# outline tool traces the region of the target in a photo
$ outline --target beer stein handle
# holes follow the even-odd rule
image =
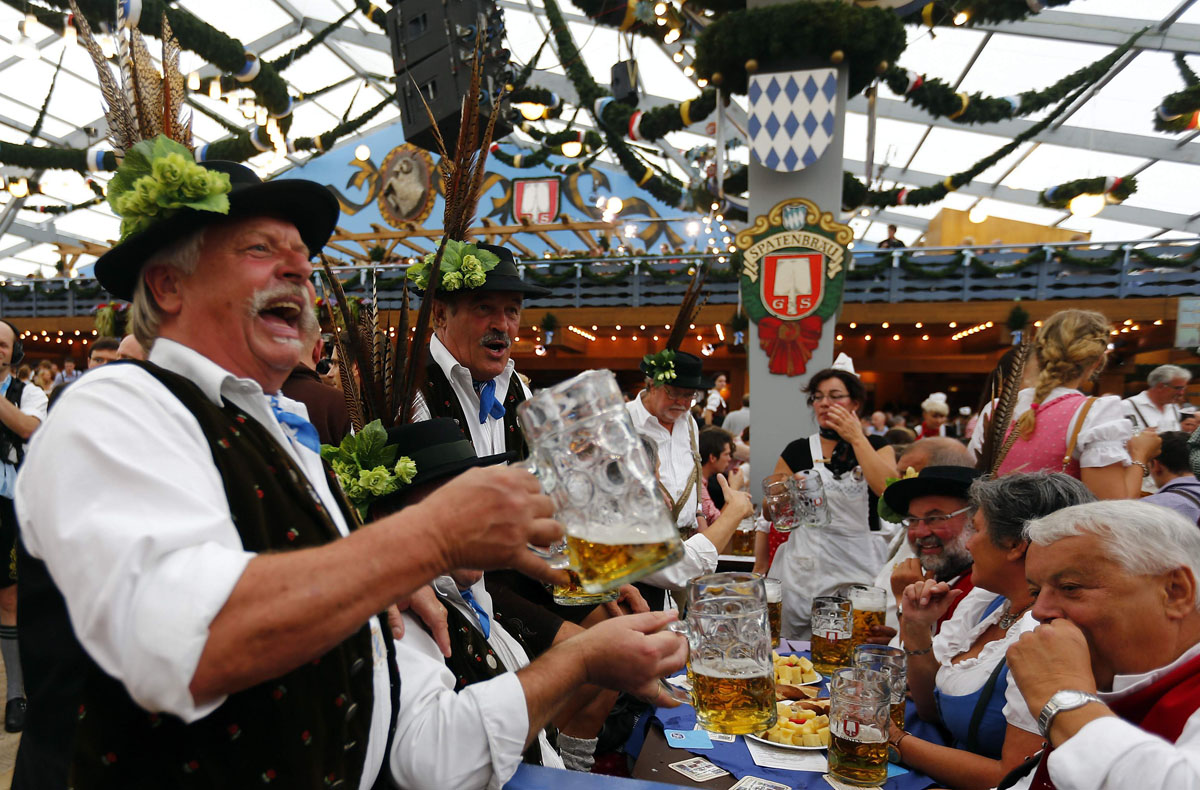
[[[660,684],[662,688],[670,697],[678,702],[685,704],[692,705],[693,701],[692,697],[690,693],[670,683],[665,679],[660,679]],[[690,645],[690,630],[688,624],[683,621],[675,621],[666,625],[662,630],[677,633],[689,639]]]
[[[537,556],[546,561],[550,568],[556,570],[562,570],[570,567],[570,558],[563,548],[551,548],[551,550],[544,549],[527,542],[527,548]]]

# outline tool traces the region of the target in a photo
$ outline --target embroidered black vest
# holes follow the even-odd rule
[[[440,366],[432,359],[428,362],[426,380],[422,387],[422,394],[432,417],[448,417],[454,419],[470,442],[471,437],[469,425],[458,397]],[[524,436],[518,424],[516,407],[525,400],[524,390],[515,369],[510,377],[508,389],[503,401],[505,412],[503,419],[506,452],[514,453],[517,460],[527,457],[528,449]],[[479,420],[476,414],[473,419]]]
[[[446,666],[455,676],[455,693],[459,692],[468,685],[488,680],[503,674],[508,671],[500,657],[493,651],[486,638],[468,617],[448,601],[443,601],[447,614],[452,656],[445,659]],[[535,765],[542,765],[540,742],[535,739],[523,753],[523,762]],[[554,745],[556,741],[555,732],[551,726],[547,726],[546,731],[550,744]],[[523,641],[518,637],[517,642]]]
[[[230,695],[218,709],[190,725],[173,715],[149,713],[132,701],[122,684],[104,673],[77,643],[61,597],[42,563],[32,559],[21,566],[23,593],[27,584],[36,597],[24,596],[25,615],[41,624],[32,637],[31,652],[59,665],[46,670],[50,677],[78,676],[73,700],[53,695],[44,704],[73,707],[69,717],[61,710],[38,711],[64,728],[73,718],[75,733],[51,732],[49,739],[33,738],[40,766],[46,768],[47,740],[70,755],[69,784],[74,790],[176,788],[213,790],[264,785],[292,788],[357,790],[363,769],[373,702],[373,646],[368,624],[325,654],[273,680]],[[322,546],[341,537],[334,523],[297,465],[262,426],[228,401],[217,407],[189,380],[148,363],[136,363],[168,388],[198,420],[221,476],[232,518],[246,550],[258,553]],[[384,639],[390,673],[393,713],[398,703],[398,682],[391,638]],[[375,787],[388,787],[386,759]],[[355,523],[343,501],[339,503],[349,525]],[[379,622],[383,634],[390,635],[390,628],[381,614]],[[41,701],[31,692],[31,710]]]

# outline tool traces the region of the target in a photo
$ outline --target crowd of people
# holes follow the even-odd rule
[[[357,405],[327,381],[334,364],[315,316],[311,258],[327,241],[339,214],[327,189],[299,179],[280,190],[239,165],[207,164],[232,182],[228,215],[184,211],[132,234],[97,261],[96,276],[113,295],[131,301],[129,342],[97,341],[85,375],[65,368],[51,395],[18,375],[22,354],[17,327],[0,323],[0,414],[5,460],[0,496],[1,539],[15,557],[0,593],[0,646],[10,682],[6,726],[23,730],[14,788],[242,787],[266,782],[289,787],[500,788],[523,762],[576,770],[628,771],[622,748],[640,711],[676,704],[659,681],[683,668],[688,643],[667,629],[690,579],[711,571],[753,509],[748,459],[749,401],[728,412],[724,379],[705,372],[702,359],[677,350],[643,359],[644,386],[625,406],[653,467],[664,506],[684,539],[682,557],[595,606],[563,606],[547,590],[570,580],[528,546],[551,546],[564,534],[551,500],[521,461],[529,451],[516,408],[533,395],[511,356],[525,298],[547,290],[520,277],[510,249],[478,244],[497,263],[472,285],[433,295],[428,358],[411,421],[386,430],[397,482],[357,512],[320,454],[349,435]],[[1098,313],[1067,309],[1042,322],[1009,425],[989,418],[1002,407],[988,402],[972,431],[951,423],[945,396],[926,398],[916,434],[897,434],[886,413],[867,413],[867,392],[848,357],[809,377],[802,393],[817,429],[788,443],[771,473],[811,476],[824,490],[829,525],[782,532],[758,517],[754,568],[782,582],[784,638],[808,639],[813,599],[855,583],[883,587],[890,614],[869,639],[903,647],[915,717],[889,734],[895,759],[949,787],[1198,787],[1200,608],[1200,486],[1191,470],[1185,368],[1163,365],[1134,399],[1084,393],[1106,362],[1109,325]]]

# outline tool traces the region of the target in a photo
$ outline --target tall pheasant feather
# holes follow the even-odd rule
[[[993,408],[982,426],[984,439],[976,467],[986,475],[994,475],[1001,465],[1017,436],[1017,431],[1011,429],[1016,404],[1022,385],[1024,370],[1032,348],[1032,332],[1026,332],[1017,348],[1008,375],[997,375],[993,388],[992,399]]]
[[[707,276],[709,267],[707,263],[697,268],[681,302],[680,308],[672,325],[665,347],[674,351],[679,350],[699,310],[698,302]]]
[[[187,147],[192,149],[191,116],[184,113],[186,90],[185,80],[180,69],[180,46],[174,36],[165,12],[162,19],[162,66],[163,70],[162,129],[166,136]]]
[[[414,334],[407,353],[399,392],[401,421],[406,422],[410,416],[414,398],[422,385],[425,372],[424,360],[433,302],[441,281],[440,263],[448,240],[464,241],[475,213],[485,175],[488,154],[504,91],[497,91],[486,127],[480,132],[480,106],[482,73],[480,53],[482,30],[477,37],[468,91],[463,97],[456,146],[452,152],[448,151],[434,115],[421,91],[417,91],[430,119],[441,157],[439,167],[445,205],[443,219],[443,236],[429,268],[430,276],[417,317]]]
[[[151,139],[161,133],[164,114],[163,101],[163,81],[153,63],[149,50],[143,37],[137,30],[131,30],[129,34],[136,108],[143,139]]]
[[[109,130],[109,138],[117,155],[120,156],[142,139],[139,134],[137,121],[132,105],[110,70],[102,49],[96,41],[87,20],[75,0],[69,0],[80,41],[88,52],[96,68],[102,95],[105,105],[105,115]]]

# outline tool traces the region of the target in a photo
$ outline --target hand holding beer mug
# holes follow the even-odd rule
[[[589,371],[538,393],[517,407],[542,489],[554,502],[557,518],[564,526],[569,567],[577,574],[581,587],[588,593],[605,593],[678,561],[684,552],[679,533],[657,489],[654,471],[624,405],[622,394],[610,370]]]
[[[762,502],[762,516],[771,522],[778,532],[789,532],[802,524],[802,513],[795,482],[789,473],[779,473],[767,476],[762,483],[764,495]]]
[[[755,573],[713,573],[697,577],[688,583],[688,611],[686,621],[668,624],[667,629],[686,635],[689,643],[688,674],[692,689],[690,698],[670,686],[671,696],[694,705],[699,725],[708,731],[732,734],[758,733],[770,728],[776,721],[774,667],[772,659],[766,595],[762,577]]]
[[[889,676],[890,696],[890,716],[893,724],[899,729],[904,730],[905,716],[907,660],[903,649],[884,645],[864,644],[855,647],[853,657],[853,667],[882,671]]]
[[[882,785],[887,778],[890,685],[886,674],[878,671],[848,666],[835,672],[830,685],[830,731],[831,739],[828,755],[829,775],[847,784],[869,787]]]
[[[849,599],[839,596],[822,596],[813,599],[811,623],[811,652],[814,668],[823,675],[830,675],[836,669],[848,666],[851,660],[852,632],[852,606]]]

